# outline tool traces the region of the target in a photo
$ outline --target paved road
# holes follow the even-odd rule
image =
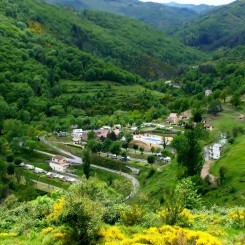
[[[41,137],[40,138],[41,141],[49,146],[55,150],[61,153],[70,157],[72,158],[68,158],[66,159],[70,160],[71,163],[82,164],[82,159],[79,157],[72,154],[71,153],[64,150],[60,148],[53,145],[45,139],[45,136]]]
[[[134,177],[129,174],[119,171],[103,167],[96,165],[91,164],[91,166],[95,168],[100,169],[117,174],[125,177],[131,181],[133,186],[133,190],[132,191],[125,199],[126,200],[134,196],[138,192],[140,185],[138,180]],[[62,149],[53,145],[45,139],[45,136],[41,137],[40,136],[40,140],[51,147],[52,148],[61,153],[67,155],[71,157],[73,159],[67,159],[72,163],[77,164],[81,164],[83,163],[81,158],[72,154],[69,152],[65,151]],[[41,151],[37,151],[44,154],[49,154],[52,156],[54,155],[52,154]]]

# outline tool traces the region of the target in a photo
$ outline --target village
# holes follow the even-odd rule
[[[164,153],[166,148],[174,157],[174,151],[171,147],[171,143],[175,134],[184,132],[183,128],[187,122],[188,123],[192,116],[188,110],[178,115],[177,113],[170,113],[164,123],[146,122],[139,126],[129,126],[125,128],[121,125],[117,124],[112,127],[107,125],[95,130],[84,130],[73,124],[71,133],[60,131],[54,131],[53,134],[61,138],[64,137],[70,139],[71,144],[83,147],[87,144],[88,138],[90,133],[93,132],[96,141],[102,142],[112,133],[122,144],[127,142],[126,134],[131,135],[131,144],[121,157],[114,153],[100,154],[100,156],[109,157],[113,160],[127,162],[126,167],[130,169],[134,175],[138,175],[141,170],[129,162],[139,161],[143,164],[147,164],[146,158],[137,158],[133,153],[137,150],[146,156],[150,155],[154,155],[156,161],[158,162],[159,166],[163,166],[171,162],[172,158]],[[72,183],[80,181],[79,177],[70,172],[69,167],[73,165],[74,162],[70,159],[61,155],[53,155],[48,164],[51,170],[47,171],[41,168],[28,164],[21,163],[26,170],[31,170],[35,173],[45,175],[49,178],[55,178],[59,180]],[[218,142],[213,144],[209,147],[209,158],[216,160],[220,158],[222,148],[226,142],[226,139],[222,139]],[[203,126],[206,130],[213,130],[213,127],[209,125],[205,119],[202,120]]]

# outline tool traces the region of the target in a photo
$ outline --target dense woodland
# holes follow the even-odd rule
[[[0,237],[6,245],[21,242],[25,244],[160,244],[201,244],[243,244],[245,238],[241,231],[244,227],[244,158],[238,158],[240,171],[234,172],[237,159],[229,159],[233,152],[241,152],[244,136],[244,122],[232,119],[244,113],[245,75],[243,31],[239,24],[243,19],[244,1],[237,1],[221,8],[205,10],[206,18],[202,17],[181,27],[174,38],[139,21],[120,15],[85,9],[80,11],[46,3],[39,0],[0,0],[0,202]],[[24,171],[18,166],[24,160],[44,162],[48,159],[35,153],[34,149],[47,150],[38,137],[57,131],[71,131],[71,124],[86,130],[96,130],[105,125],[121,125],[126,128],[133,126],[139,127],[145,122],[164,122],[170,112],[181,113],[188,110],[193,114],[181,133],[171,134],[174,138],[171,148],[163,149],[163,154],[175,160],[160,172],[152,167],[156,159],[153,153],[158,150],[151,148],[152,155],[145,157],[143,148],[131,143],[133,136],[125,131],[118,137],[108,133],[108,138],[97,142],[93,133],[89,136],[86,150],[76,149],[87,165],[91,163],[130,173],[125,166],[106,158],[102,158],[98,153],[127,154],[128,148],[141,152],[137,157],[145,158],[150,165],[141,167],[141,173],[138,177],[141,187],[138,195],[125,202],[125,189],[129,188],[127,182],[113,176],[103,176],[92,170],[90,175],[85,168],[75,170],[85,175],[80,183],[69,187],[64,183],[59,185],[64,191],[53,192],[49,194],[36,190],[31,174],[23,179]],[[208,179],[200,179],[200,173],[204,162],[203,147],[218,139],[220,133],[226,134],[229,143],[225,150],[225,157],[219,161],[213,172],[218,176],[219,186],[214,188]],[[217,130],[210,134],[203,129],[203,117],[213,119]],[[237,17],[240,12],[236,28],[232,27],[230,19]],[[197,40],[187,35],[199,32]],[[211,96],[205,96],[205,90],[212,90]],[[226,16],[221,28],[218,20]],[[119,141],[124,135],[127,141],[123,144]],[[208,42],[202,40],[208,35]],[[163,136],[165,131],[158,129]],[[200,50],[186,45],[199,47]],[[220,34],[220,40],[215,34]],[[135,6],[140,3],[134,1]]]

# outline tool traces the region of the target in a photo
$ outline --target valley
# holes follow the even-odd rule
[[[143,3],[137,0],[97,1],[84,1],[0,0],[0,124],[0,244],[6,245],[19,244],[54,244],[111,245],[115,244],[189,245],[241,245],[245,243],[244,231],[245,225],[245,162],[244,155],[245,133],[245,49],[243,38],[244,1],[236,1],[225,6],[191,5]]]

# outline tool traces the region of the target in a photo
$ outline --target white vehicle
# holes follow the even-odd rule
[[[34,166],[32,165],[27,164],[23,167],[27,170],[34,170]]]
[[[111,157],[111,158],[116,159],[117,159],[117,155],[116,154],[112,154]]]
[[[46,173],[48,172],[40,168],[36,167],[34,169],[35,174],[36,173]]]
[[[170,157],[166,157],[162,159],[166,162],[171,162],[171,158]]]

